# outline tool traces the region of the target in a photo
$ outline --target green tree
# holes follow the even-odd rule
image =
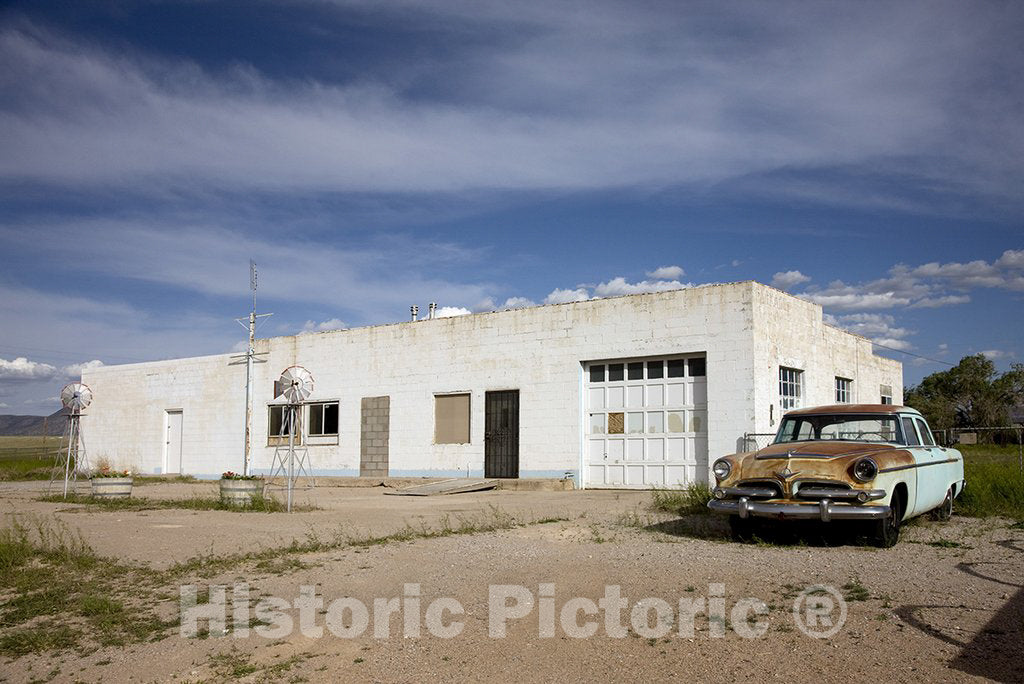
[[[920,384],[905,390],[905,404],[919,410],[928,420],[933,429],[965,428],[1009,425],[1009,408],[1024,401],[1024,364],[1014,364],[1009,372],[999,374],[991,361],[982,354],[962,358],[958,365],[948,370],[934,373],[924,378]]]

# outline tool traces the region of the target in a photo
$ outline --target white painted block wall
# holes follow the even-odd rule
[[[271,401],[273,382],[285,368],[296,363],[310,369],[316,384],[312,400],[339,400],[339,444],[309,447],[310,464],[319,474],[358,474],[360,401],[363,396],[391,396],[390,474],[394,475],[482,475],[484,460],[483,425],[486,390],[520,390],[520,472],[523,477],[558,477],[567,471],[580,472],[582,447],[581,361],[696,353],[707,353],[709,459],[734,451],[744,432],[769,431],[766,401],[778,401],[778,360],[806,369],[813,400],[829,404],[835,368],[854,369],[856,390],[886,378],[897,392],[902,386],[900,364],[872,356],[869,341],[821,324],[821,308],[752,281],[525,309],[259,340],[256,347],[268,362],[257,365],[254,378],[253,463],[257,470],[269,469],[274,448],[267,446],[267,404]],[[102,454],[115,465],[162,473],[166,410],[183,410],[183,462],[191,473],[206,477],[242,467],[245,365],[232,365],[229,355],[99,368],[82,377],[97,396],[84,424],[90,454]],[[435,393],[471,392],[471,442],[464,445],[433,445]],[[699,476],[707,477],[706,463]]]

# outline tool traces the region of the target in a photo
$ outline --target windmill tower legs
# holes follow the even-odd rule
[[[67,497],[70,487],[73,491],[79,473],[87,476],[89,468],[85,445],[81,430],[80,413],[70,413],[67,417],[68,422],[64,435],[66,446],[58,449],[55,459],[47,492],[52,491],[53,486],[59,479],[63,479],[63,498]]]
[[[268,486],[286,489],[287,505],[287,511],[291,513],[293,500],[293,491],[297,487],[299,479],[305,479],[305,484],[300,488],[307,489],[313,489],[315,483],[309,469],[307,448],[303,445],[296,446],[296,437],[298,433],[298,418],[301,405],[297,404],[290,404],[285,407],[285,413],[281,436],[284,436],[284,430],[287,429],[288,445],[279,445],[275,450],[270,477],[272,479],[282,475],[285,479],[284,485],[275,483]]]

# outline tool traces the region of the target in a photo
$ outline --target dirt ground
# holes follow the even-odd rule
[[[560,681],[837,681],[1024,681],[1024,532],[1004,520],[955,518],[947,524],[922,520],[907,528],[898,547],[882,551],[851,541],[838,546],[727,542],[720,520],[706,516],[686,521],[649,511],[649,493],[600,491],[570,492],[496,491],[433,497],[386,497],[382,489],[323,487],[302,496],[320,510],[289,514],[175,510],[101,512],[93,507],[39,502],[40,484],[11,483],[0,486],[2,515],[33,515],[63,520],[101,554],[161,570],[186,559],[281,547],[278,563],[212,563],[213,575],[184,577],[173,584],[195,585],[201,597],[210,585],[226,585],[229,628],[232,603],[246,586],[250,598],[235,629],[224,636],[173,634],[161,640],[84,653],[36,654],[0,663],[0,678],[9,681],[282,681]],[[214,495],[215,484],[159,484],[136,488],[134,496],[172,499]],[[403,539],[328,546],[308,554],[283,550],[293,540],[382,537],[404,531]],[[520,523],[510,529],[424,538],[413,533],[454,525],[478,526],[512,516]],[[282,612],[294,626],[255,613],[254,604],[272,596],[294,605]],[[300,610],[293,604],[305,586],[324,602]],[[620,612],[603,598],[616,586],[627,606]],[[166,614],[178,614],[178,601],[154,597]],[[822,631],[839,626],[830,638],[809,637],[803,629]],[[762,601],[763,614],[753,613],[745,599]],[[360,633],[359,605],[367,607],[365,630]],[[272,639],[265,631],[275,628],[287,633]],[[388,619],[385,602],[391,598],[395,611]],[[687,611],[697,614],[690,632]]]

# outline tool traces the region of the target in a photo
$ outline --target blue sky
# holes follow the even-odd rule
[[[962,355],[985,352],[1002,368],[1024,360],[1021,315],[1024,298],[1024,46],[1024,5],[1018,2],[784,3],[369,1],[7,2],[0,13],[0,413],[50,413],[61,385],[87,365],[232,351],[245,334],[232,319],[248,312],[248,259],[260,265],[260,310],[272,311],[264,336],[406,320],[409,305],[434,302],[455,313],[749,279],[767,282],[822,304],[830,321],[891,347],[954,364]],[[878,347],[904,363],[907,384],[946,366]]]

